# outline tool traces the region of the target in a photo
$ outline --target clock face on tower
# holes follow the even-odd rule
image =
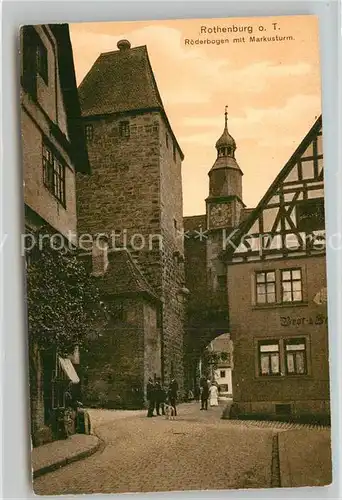
[[[210,226],[214,227],[227,226],[232,226],[232,206],[229,204],[218,204],[210,207]]]

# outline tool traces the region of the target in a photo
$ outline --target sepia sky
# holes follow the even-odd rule
[[[132,47],[146,45],[162,99],[173,130],[185,155],[183,166],[183,182],[184,216],[205,213],[204,199],[208,196],[208,173],[216,158],[215,143],[223,131],[224,121],[224,106],[228,105],[229,120],[228,127],[237,144],[236,158],[243,172],[243,198],[248,207],[255,206],[321,112],[321,97],[318,34],[318,20],[312,16],[288,16],[267,18],[238,18],[114,23],[92,23],[70,24],[70,30],[78,85],[101,53],[116,50],[119,39],[126,38],[131,42]],[[250,36],[264,36],[293,37],[286,41],[249,42]],[[207,33],[218,26],[222,28],[244,27],[254,32],[226,33]],[[229,39],[229,43],[216,44],[185,44],[185,39],[196,40],[215,40]],[[244,37],[246,42],[233,42],[234,38]]]

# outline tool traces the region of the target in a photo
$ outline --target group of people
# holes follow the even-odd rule
[[[151,417],[155,416],[153,411],[156,411],[156,416],[165,415],[165,405],[167,404],[173,408],[174,415],[177,416],[177,407],[176,409],[178,394],[178,384],[176,380],[172,379],[168,389],[163,386],[160,379],[156,379],[155,381],[150,377],[146,389],[146,396],[148,403],[148,410],[147,417]]]
[[[218,387],[216,383],[212,383],[203,376],[200,381],[200,390],[201,410],[208,410],[208,400],[211,407],[218,406],[219,404],[218,400],[219,396],[219,391]]]

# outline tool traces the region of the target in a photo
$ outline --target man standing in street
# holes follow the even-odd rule
[[[177,416],[177,408],[176,408],[178,393],[178,384],[176,380],[174,379],[172,379],[169,387],[168,396],[170,405],[174,408],[174,416]]]
[[[208,408],[209,387],[209,385],[206,379],[204,377],[201,381],[201,410],[207,410]]]
[[[146,396],[148,403],[148,410],[147,417],[153,417],[153,414],[155,406],[156,401],[156,397],[155,385],[151,377],[150,377],[147,384],[146,389]]]

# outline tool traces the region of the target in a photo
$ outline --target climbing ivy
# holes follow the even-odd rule
[[[42,349],[57,348],[61,354],[71,354],[76,345],[86,349],[88,341],[88,334],[103,316],[100,306],[99,292],[93,277],[89,273],[84,262],[79,257],[77,250],[68,248],[57,250],[51,244],[51,238],[45,236],[51,234],[45,227],[34,235],[36,244],[34,248],[28,253],[27,278],[27,305],[29,338]]]

